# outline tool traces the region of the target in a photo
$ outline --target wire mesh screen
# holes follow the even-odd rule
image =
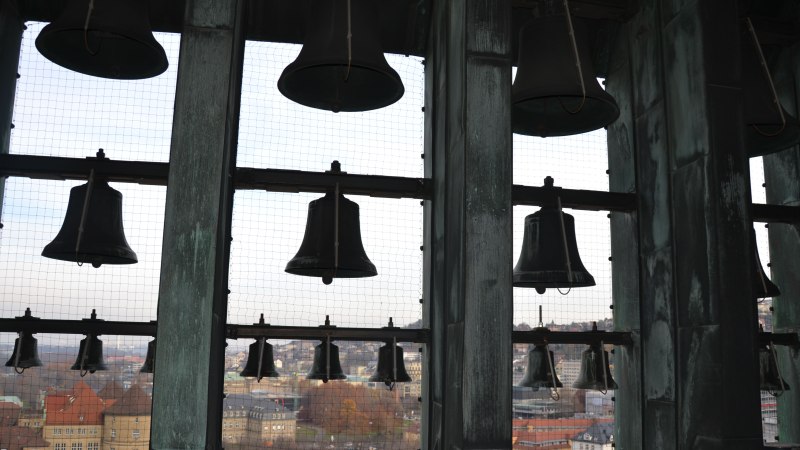
[[[334,327],[385,328],[391,319],[395,327],[420,327],[422,282],[422,207],[419,200],[344,196],[359,205],[359,230],[343,229],[339,233],[359,232],[366,257],[375,265],[378,275],[364,278],[333,278],[332,284],[324,285],[321,278],[288,274],[284,269],[302,246],[309,217],[309,203],[324,194],[237,190],[234,201],[229,286],[228,323],[255,324],[261,314],[270,325],[316,327],[324,324],[327,316]],[[260,361],[274,365],[274,376],[257,381],[246,367],[258,367],[258,351],[250,351],[251,339],[229,340],[223,423],[223,445],[247,448],[376,448],[415,449],[420,447],[421,363],[418,344],[401,343],[401,362],[412,381],[391,386],[369,379],[378,372],[380,342],[332,340],[338,358],[317,355],[326,342],[288,339],[270,341],[273,361]],[[237,166],[322,172],[330,169],[332,161],[339,160],[343,171],[352,174],[422,177],[423,171],[423,68],[420,58],[386,55],[388,61],[402,78],[406,94],[395,104],[378,110],[354,113],[334,113],[301,106],[282,96],[276,85],[281,72],[298,54],[300,46],[248,41],[246,45],[237,160]],[[326,383],[319,380],[321,371],[332,380]]]
[[[552,364],[559,382],[564,386],[556,391],[547,388],[515,387],[513,395],[513,426],[514,448],[568,448],[572,445],[584,445],[581,436],[590,436],[592,444],[605,445],[613,432],[613,378],[606,380],[612,383],[605,391],[572,388],[580,373],[583,353],[589,346],[550,344],[547,349],[553,352]],[[573,216],[577,246],[582,263],[597,283],[591,287],[548,289],[542,294],[531,288],[514,287],[514,323],[517,330],[525,330],[539,326],[539,306],[543,307],[542,325],[553,331],[590,331],[594,322],[600,330],[612,330],[610,239],[610,222],[605,211],[596,212],[564,209],[565,213]],[[606,134],[604,130],[573,136],[547,139],[514,135],[514,184],[542,187],[545,176],[553,177],[555,186],[570,189],[609,191]],[[513,380],[517,386],[533,367],[529,361],[547,361],[530,355],[535,346],[515,344]],[[537,211],[539,207],[515,206],[514,211],[514,245],[515,263],[522,251],[525,217]],[[613,369],[613,355],[609,353],[609,364]]]
[[[108,158],[122,160],[168,161],[177,72],[180,35],[155,32],[155,37],[164,48],[170,65],[166,72],[157,77],[141,80],[114,80],[89,76],[63,68],[44,58],[36,49],[34,43],[45,23],[29,22],[23,36],[14,109],[13,145],[10,153],[45,156],[78,157],[92,156],[98,148],[105,148]]]
[[[771,443],[777,441],[778,431],[777,398],[770,392],[761,390],[761,405],[762,429],[764,442]],[[762,157],[750,158],[750,175],[752,203],[766,203],[765,177]],[[753,227],[755,231],[757,249],[761,265],[766,275],[770,277],[769,263],[770,257],[770,250],[768,240],[768,230],[764,223],[754,222]],[[768,332],[773,332],[772,307],[772,298],[758,299],[758,323]],[[784,351],[779,347],[776,351]]]
[[[78,320],[90,318],[94,312],[98,320],[144,322],[156,319],[166,188],[126,183],[108,183],[122,195],[120,212],[113,203],[86,209],[86,223],[100,217],[121,217],[120,232],[139,261],[135,264],[93,266],[43,257],[42,252],[62,228],[70,207],[72,214],[83,215],[81,205],[70,205],[71,189],[87,182],[10,178],[5,181],[0,234],[0,262],[4,269],[3,287],[0,291],[0,312],[3,318],[20,317],[30,308],[30,314],[43,320]],[[12,425],[12,435],[24,442],[26,447],[79,450],[98,450],[102,447],[133,445],[146,449],[149,441],[152,374],[143,372],[149,337],[104,335],[90,339],[80,334],[37,333],[21,336],[5,332],[0,337],[0,351],[9,364],[0,370],[0,384],[3,425]],[[29,22],[23,36],[10,146],[11,154],[80,158],[93,157],[100,147],[110,159],[168,161],[177,67],[179,35],[156,34],[173,66],[159,77],[138,81],[107,80],[71,72],[41,57],[33,42],[44,24]],[[102,179],[98,174],[93,185],[94,196]],[[15,341],[27,344],[15,353]],[[37,352],[30,353],[32,341]]]

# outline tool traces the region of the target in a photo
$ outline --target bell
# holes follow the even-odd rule
[[[614,390],[619,388],[613,379],[608,361],[608,352],[603,349],[600,344],[593,344],[587,349],[583,351],[580,372],[578,378],[573,384],[573,388],[580,389],[584,389],[600,391],[604,393],[609,390]]]
[[[776,396],[781,394],[785,391],[790,390],[789,386],[781,376],[778,369],[776,356],[774,350],[774,348],[772,344],[759,347],[759,361],[760,389],[766,391],[772,392]]]
[[[339,357],[338,346],[332,344],[328,338],[315,347],[315,353],[312,367],[306,378],[314,380],[322,380],[325,384],[330,380],[341,380],[347,378],[342,369],[340,364]]]
[[[155,356],[156,346],[156,341],[154,340],[148,343],[147,351],[144,363],[140,370],[140,373],[154,373]]]
[[[379,3],[372,0],[315,0],[306,20],[306,34],[303,46],[296,60],[285,68],[278,81],[278,88],[285,97],[300,104],[314,108],[333,111],[367,111],[390,105],[400,99],[405,91],[398,73],[386,62],[381,45],[377,7]]]
[[[108,370],[103,360],[102,341],[95,336],[90,334],[80,342],[79,351],[79,355],[70,370],[77,370],[81,371],[81,376],[85,375],[86,372],[93,373],[98,370]]]
[[[742,48],[741,57],[742,73],[743,114],[746,127],[744,135],[745,146],[749,157],[756,157],[780,151],[796,145],[800,142],[800,122],[785,110],[778,100],[772,84],[771,76],[762,63],[764,59],[752,25],[747,20],[743,23],[741,36]]]
[[[88,75],[114,79],[142,79],[157,76],[167,69],[168,61],[163,48],[154,38],[149,21],[148,2],[136,0],[70,0],[58,18],[43,28],[35,42],[37,48],[41,54],[51,61],[68,69]]]
[[[279,375],[275,368],[273,357],[273,348],[271,344],[266,343],[266,339],[262,337],[249,346],[248,358],[245,366],[240,375],[243,377],[257,377],[258,382],[264,377],[278,377]]]
[[[19,336],[15,341],[14,349],[10,358],[5,365],[7,367],[12,367],[20,374],[26,369],[32,367],[39,367],[43,365],[38,355],[38,350],[37,339],[34,338],[32,333],[27,331],[21,331]]]
[[[555,373],[554,367],[554,355],[552,351],[548,351],[546,345],[541,345],[537,344],[528,352],[528,366],[522,381],[517,385],[523,387],[531,387],[533,391],[537,391],[541,388],[559,388],[563,386]]]
[[[536,288],[537,292],[542,293],[548,288],[565,288],[595,286],[595,281],[583,265],[578,252],[574,227],[574,218],[570,215],[562,212],[557,206],[543,206],[539,211],[525,217],[524,232],[521,253],[513,271],[513,286],[517,287]],[[546,177],[545,188],[554,189],[552,177]]]
[[[310,202],[304,239],[296,255],[287,263],[285,271],[292,274],[305,276],[322,277],[323,283],[330,284],[333,278],[348,278],[369,277],[377,275],[376,268],[366,255],[361,238],[358,204],[349,200],[342,195],[328,192],[325,196]],[[338,173],[338,162],[334,161],[332,172]]]
[[[388,386],[396,382],[408,382],[412,381],[406,370],[404,365],[403,350],[400,346],[388,344],[383,346],[379,350],[379,356],[376,371],[368,380],[372,382],[382,382]]]
[[[125,238],[122,221],[122,196],[120,192],[112,188],[103,180],[95,180],[71,189],[67,211],[61,229],[53,241],[44,248],[41,256],[66,261],[74,261],[79,263],[90,262],[93,267],[99,267],[103,264],[131,264],[137,262],[137,256],[129,246]],[[84,203],[91,184],[89,207],[84,212]]]
[[[756,237],[755,232],[751,227],[751,241],[754,248],[754,266],[753,291],[756,298],[761,298],[776,297],[781,294],[780,290],[767,276],[761,264],[758,252],[758,247],[756,243]]]
[[[572,21],[567,15],[555,13],[532,19],[520,30],[518,68],[512,88],[512,131],[517,134],[546,137],[580,134],[604,127],[613,122],[619,115],[619,108],[614,99],[599,85],[593,69],[583,23],[578,20],[574,20],[574,45],[569,33]]]

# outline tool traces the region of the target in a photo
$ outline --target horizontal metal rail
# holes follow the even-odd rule
[[[399,342],[430,343],[430,329],[388,328],[355,328],[330,326],[308,327],[263,325],[259,324],[247,325],[230,324],[226,326],[227,339],[239,339],[265,337],[272,339],[299,340],[322,340],[329,336],[335,340],[360,341],[388,341],[394,338]],[[157,322],[136,322],[93,320],[52,320],[26,317],[11,319],[0,319],[0,332],[10,332],[17,333],[23,331],[33,333],[115,335],[130,336],[156,336]],[[569,332],[533,329],[529,331],[512,331],[512,339],[514,343],[544,344],[585,344],[632,345],[631,332],[603,331]],[[793,332],[778,333],[763,332],[759,334],[759,344],[764,345],[770,344],[800,348],[800,334]]]
[[[333,188],[338,184],[341,192],[348,194],[390,198],[411,198],[424,200],[432,198],[432,184],[429,179],[417,178],[271,169],[237,168],[234,177],[235,189],[262,190],[280,192],[324,192]],[[127,182],[151,185],[167,185],[169,164],[161,162],[125,161],[89,157],[88,159],[6,154],[0,156],[0,176],[12,176],[38,179],[75,180],[86,180],[93,168],[97,176],[101,176],[113,182]],[[637,211],[637,194],[559,188],[555,190],[537,186],[513,185],[512,200],[514,205],[540,206],[555,203],[554,193],[558,194],[564,208],[584,210],[630,212]],[[800,224],[800,206],[752,204],[751,213],[753,222],[786,223]]]
[[[517,343],[540,344],[548,343],[553,344],[584,344],[589,345],[602,343],[613,345],[629,345],[633,343],[630,332],[604,331],[569,332],[565,331],[552,331],[545,329],[534,329],[529,331],[512,331],[512,342]]]

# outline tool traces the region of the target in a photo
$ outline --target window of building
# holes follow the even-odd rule
[[[140,430],[137,429],[132,431],[132,438],[135,439],[139,439],[140,437]]]
[[[71,450],[82,450],[83,444],[79,442],[73,442],[71,446]]]
[[[66,450],[66,443],[55,443],[55,450]]]

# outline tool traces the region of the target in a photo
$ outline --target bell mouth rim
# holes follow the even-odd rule
[[[143,40],[134,38],[117,33],[96,29],[89,28],[89,31],[101,32],[118,39],[135,42],[148,51],[148,61],[154,63],[147,66],[147,70],[130,71],[126,76],[111,76],[108,70],[98,71],[82,66],[69,58],[62,58],[51,48],[52,42],[59,42],[63,40],[63,34],[84,33],[83,28],[63,27],[51,27],[52,23],[43,27],[33,43],[40,54],[50,61],[68,70],[90,76],[108,79],[129,80],[141,80],[155,77],[164,73],[169,67],[169,60],[163,47],[155,38]]]
[[[571,125],[568,120],[563,126],[551,127],[543,132],[541,127],[537,127],[531,117],[539,115],[535,110],[521,106],[530,103],[561,98],[570,99],[582,99],[581,95],[566,94],[568,95],[545,95],[512,101],[511,109],[512,119],[512,130],[514,134],[545,137],[559,137],[587,133],[609,126],[619,118],[620,112],[618,104],[611,98],[607,98],[591,95],[586,95],[586,101],[593,104],[592,108],[597,110],[599,119],[594,120],[590,123],[579,126]],[[552,119],[552,123],[560,123],[560,120]],[[569,115],[566,111],[558,114]]]
[[[350,67],[359,69],[380,75],[386,82],[387,86],[395,87],[382,96],[372,97],[375,101],[366,108],[360,106],[339,108],[336,112],[363,112],[375,110],[387,107],[399,101],[405,95],[405,87],[399,74],[387,64],[390,71],[376,69],[373,64],[368,64],[355,60],[350,62]],[[296,64],[296,61],[286,66],[277,81],[278,90],[286,98],[296,103],[308,107],[332,112],[332,108],[328,107],[328,101],[298,96],[295,91],[288,86],[289,82],[301,71],[337,67],[346,67],[347,63],[337,60],[317,62],[313,64]]]
[[[99,255],[93,254],[79,253],[77,255],[73,252],[48,252],[46,246],[41,256],[52,259],[71,262],[91,264],[97,263],[101,265],[105,264],[116,265],[137,264],[138,260],[136,256],[131,257],[108,255],[100,255],[100,259],[95,257]],[[81,258],[82,255],[86,258]]]

